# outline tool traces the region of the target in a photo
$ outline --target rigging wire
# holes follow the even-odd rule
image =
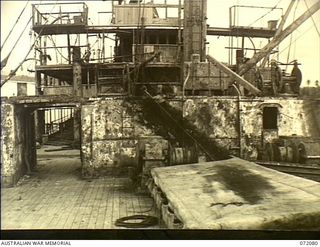
[[[257,19],[252,23],[249,25],[249,27],[256,23],[256,22],[260,20],[266,16],[271,12],[276,9],[281,2],[283,0],[279,0],[277,4],[273,7],[266,13]]]
[[[289,62],[291,50],[291,46],[293,37],[293,33],[292,32],[290,36],[289,49],[288,51],[286,63],[288,64]],[[295,19],[296,13],[298,6],[299,2],[298,0],[294,11],[293,18],[293,22]],[[289,65],[286,65],[286,71],[288,66]]]
[[[312,15],[311,17],[312,21],[317,32],[319,37],[320,37],[320,33],[318,28]],[[306,0],[304,0],[304,2],[309,12],[309,7]]]
[[[24,12],[29,2],[29,0],[28,0],[26,4],[22,10],[16,21],[14,25],[10,31],[4,42],[1,46],[1,51],[3,48],[3,47],[8,39],[9,37],[12,33],[15,27],[19,21],[20,18]]]
[[[37,41],[38,43],[39,38],[41,35],[44,29],[44,26],[43,26],[34,42],[29,49],[25,57],[24,58],[15,69],[11,71],[7,78],[2,82],[1,83],[0,87],[1,87],[14,76],[19,69],[26,60],[30,53],[33,49],[36,43]],[[54,10],[55,6],[58,2],[58,0],[56,0],[56,1],[53,7],[50,12],[50,13]],[[44,25],[48,23],[48,20],[45,21]]]
[[[53,36],[48,36],[51,41],[53,44],[55,48],[56,52],[58,52],[61,56],[61,57],[67,61],[68,61],[68,58],[65,57],[59,49],[58,49],[54,40],[52,37]]]
[[[313,28],[313,25],[311,26],[305,31],[295,39],[292,43],[298,42],[296,41],[302,37]],[[286,48],[287,50],[291,44],[289,44],[289,45],[282,49],[278,54],[274,54],[273,57],[274,59],[274,56],[279,55],[281,55],[285,50],[286,52]]]
[[[32,17],[30,17],[29,20],[24,28],[20,34],[18,38],[14,44],[12,48],[6,57],[2,62],[1,60],[1,70],[6,66],[7,62],[9,59],[13,51],[20,40],[23,34],[27,28],[30,23],[30,22],[32,19]]]

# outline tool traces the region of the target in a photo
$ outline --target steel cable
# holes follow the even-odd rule
[[[17,44],[20,40],[23,34],[27,28],[29,24],[32,19],[32,17],[30,17],[29,20],[17,39],[9,53],[3,61],[1,61],[1,70],[5,67],[7,62],[9,59],[9,58],[11,55]]]
[[[2,82],[1,83],[0,87],[2,87],[5,83],[11,79],[22,65],[26,60],[30,53],[34,47],[39,38],[42,33],[44,29],[44,26],[43,26],[34,42],[31,46],[26,55],[24,58],[15,69],[11,71],[8,77]],[[50,13],[54,10],[55,6],[56,3],[57,5],[58,0],[57,0],[50,12]],[[46,24],[48,23],[48,19],[45,23]]]
[[[13,27],[10,31],[4,42],[1,46],[1,51],[3,48],[3,47],[8,39],[9,37],[12,33],[15,27],[19,21],[19,20],[26,8],[29,2],[29,0],[28,0],[26,4],[22,10],[15,23]]]

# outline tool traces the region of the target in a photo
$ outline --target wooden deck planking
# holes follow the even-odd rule
[[[123,178],[111,175],[107,177],[103,177],[90,181],[81,179],[79,170],[80,164],[80,159],[76,157],[71,158],[54,155],[50,153],[52,157],[41,158],[39,161],[38,171],[34,174],[21,180],[17,186],[13,188],[1,188],[1,229],[109,229],[118,228],[113,224],[119,216],[127,216],[135,214],[129,210],[138,199],[138,195],[136,195],[132,189],[128,178]],[[151,197],[143,197],[141,203],[149,205]]]

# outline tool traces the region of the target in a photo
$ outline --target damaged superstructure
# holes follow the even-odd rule
[[[233,156],[252,161],[271,164],[278,162],[315,165],[320,163],[320,91],[311,96],[298,90],[303,77],[297,60],[285,65],[268,58],[280,42],[320,8],[320,2],[316,3],[292,24],[282,31],[288,12],[283,16],[279,25],[272,20],[263,27],[255,28],[236,25],[233,14],[239,6],[230,7],[230,27],[226,29],[207,26],[207,0],[172,1],[166,0],[162,3],[131,1],[112,1],[112,10],[105,13],[111,15],[111,22],[97,26],[89,25],[88,8],[85,3],[61,3],[59,12],[49,13],[50,3],[33,5],[33,30],[38,38],[35,47],[36,57],[39,61],[35,69],[37,84],[37,97],[23,97],[6,99],[2,105],[2,178],[5,185],[14,185],[22,174],[36,164],[35,151],[36,142],[45,142],[46,131],[45,114],[51,109],[72,108],[73,145],[81,147],[82,177],[89,178],[99,177],[113,170],[128,173],[139,186],[145,186],[150,178],[151,168],[229,159]],[[246,47],[231,47],[234,63],[224,64],[206,53],[207,35],[249,38],[263,38],[272,40],[251,58],[245,58]],[[114,52],[109,58],[106,54],[107,40],[114,40]],[[92,52],[92,40],[97,40],[102,47]],[[58,46],[55,42],[55,34],[66,44]],[[293,67],[290,74],[280,68],[284,65]],[[54,59],[52,50],[59,50]],[[76,6],[77,11],[71,11]]]

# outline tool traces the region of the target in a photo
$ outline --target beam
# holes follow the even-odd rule
[[[266,56],[288,36],[316,12],[320,9],[320,1],[317,1],[314,5],[303,14],[284,30],[276,37],[272,38],[274,39],[269,43],[257,53],[248,61],[240,67],[239,74],[240,76],[243,75],[253,67],[263,58]]]
[[[207,35],[217,36],[236,37],[244,37],[263,38],[272,38],[274,35],[276,31],[271,29],[265,28],[264,28],[244,27],[246,26],[242,27],[223,28],[219,27],[208,27],[207,30]]]
[[[292,9],[294,4],[296,1],[297,0],[292,0],[287,10],[286,11],[285,15],[283,16],[282,17],[281,21],[278,27],[274,37],[277,37],[280,33],[281,35],[281,31],[282,31],[288,17]]]
[[[231,78],[240,84],[249,91],[255,95],[258,95],[262,93],[261,91],[249,82],[240,76],[225,65],[218,61],[214,58],[209,55],[207,55],[207,59],[215,66],[219,68],[221,70],[229,75],[230,75]]]
[[[181,7],[179,4],[140,4],[142,5],[136,4],[127,4],[125,5],[118,5],[114,7],[117,8],[140,8],[141,5],[141,8],[181,8],[179,7],[184,8],[183,4]]]
[[[274,36],[275,39],[279,34],[281,34],[282,31],[286,21],[292,9],[294,4],[296,1],[297,0],[292,0],[287,10],[286,11],[285,15],[283,16],[282,17],[281,21]],[[270,54],[269,52],[265,57],[261,65],[261,67],[265,67],[266,64],[268,60],[268,58]]]

